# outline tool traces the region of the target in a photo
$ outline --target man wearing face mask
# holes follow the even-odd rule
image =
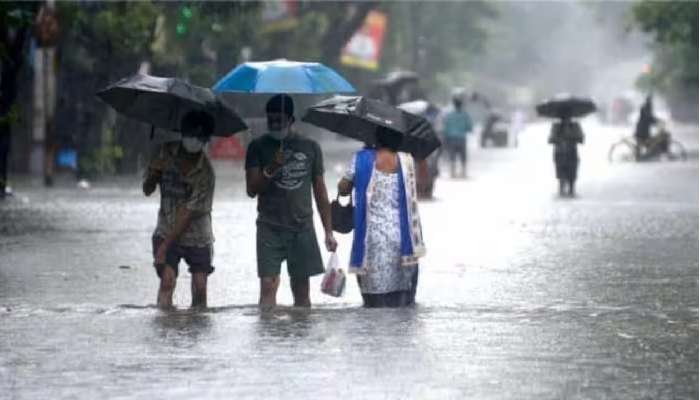
[[[332,252],[336,250],[337,244],[332,232],[329,201],[323,175],[324,171],[322,153],[319,145],[314,141],[299,135],[292,130],[294,119],[294,105],[291,97],[282,94],[271,97],[266,106],[267,121],[269,132],[251,142],[247,150],[246,161],[246,174],[247,192],[249,196],[258,198],[257,243],[257,260],[260,283],[260,304],[264,309],[276,305],[276,295],[280,280],[281,263],[286,260],[295,306],[310,307],[309,277],[323,273],[324,269],[313,222],[312,192],[324,227],[326,249]]]
[[[163,144],[159,157],[151,162],[146,172],[143,184],[143,192],[147,197],[155,191],[156,185],[160,187],[161,199],[157,225],[152,240],[156,271],[160,279],[157,303],[160,308],[170,308],[178,274],[180,260],[184,259],[192,276],[192,307],[206,307],[207,299],[207,278],[214,270],[212,264],[214,239],[212,230],[211,213],[215,182],[214,171],[203,149],[213,130],[214,124],[212,117],[204,112],[194,111],[185,115],[181,123],[182,141]]]

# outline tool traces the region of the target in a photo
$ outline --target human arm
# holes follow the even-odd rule
[[[548,139],[548,143],[551,144],[555,144],[556,142],[557,130],[558,132],[557,126],[556,124],[552,124],[550,131],[550,134]]]
[[[175,224],[165,237],[159,248],[156,257],[156,262],[160,263],[165,262],[165,254],[169,246],[177,242],[190,226],[192,221],[211,213],[214,196],[214,191],[215,179],[213,170],[207,169],[203,176],[195,180],[190,194],[186,202],[178,207],[175,214]]]
[[[184,207],[180,207],[177,211],[175,224],[173,228],[165,238],[158,248],[156,258],[156,264],[161,264],[165,262],[165,258],[168,247],[177,241],[180,236],[184,233],[189,226],[192,220],[195,216],[196,213]]]
[[[319,175],[314,178],[313,187],[314,198],[316,203],[318,212],[320,216],[324,229],[325,235],[325,243],[326,247],[329,252],[335,252],[337,247],[337,243],[333,235],[331,219],[331,208],[323,175]]]
[[[157,185],[160,181],[162,176],[162,172],[165,167],[165,161],[161,158],[156,158],[150,162],[144,174],[144,180],[143,178],[142,188],[144,195],[149,196],[155,191]]]
[[[338,182],[338,191],[339,195],[343,196],[347,196],[351,194],[352,192],[353,186],[353,182],[345,177]]]
[[[251,143],[246,154],[246,187],[248,196],[253,198],[260,194],[266,192],[272,179],[280,170],[284,164],[284,154],[281,147],[276,153],[271,163],[267,165],[262,165],[258,147],[255,143]]]
[[[335,252],[337,247],[337,243],[333,235],[330,204],[323,174],[323,158],[321,150],[319,146],[315,143],[314,150],[314,158],[312,166],[312,182],[314,199],[316,203],[317,209],[321,219],[325,234],[325,243],[326,247],[329,252]]]
[[[472,132],[473,130],[473,122],[469,114],[465,111],[464,114],[464,128],[466,133],[468,134]]]
[[[355,165],[357,157],[353,156],[351,163],[348,169],[345,174],[338,183],[337,187],[339,195],[343,196],[347,196],[351,194],[354,186]]]
[[[585,140],[585,136],[582,130],[580,125],[577,122],[576,124],[576,131],[575,129],[576,137],[576,142],[582,144],[583,144]]]
[[[213,171],[209,171],[206,175],[195,182],[187,202],[179,206],[176,211],[175,222],[173,227],[166,236],[158,249],[156,260],[158,264],[165,261],[165,254],[169,246],[177,242],[180,237],[187,231],[192,221],[205,215],[211,212],[212,206],[215,181]]]

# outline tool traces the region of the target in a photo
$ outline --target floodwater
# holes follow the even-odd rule
[[[269,315],[258,312],[254,241],[255,202],[245,197],[240,164],[219,163],[214,214],[216,272],[210,278],[209,310],[189,311],[189,275],[182,267],[175,299],[179,310],[165,313],[154,308],[157,280],[151,266],[150,239],[157,211],[157,199],[143,199],[137,177],[96,183],[86,192],[66,186],[47,191],[31,181],[15,182],[16,197],[0,204],[0,399],[190,398],[497,399],[625,399],[698,398],[698,188],[697,127],[689,139],[696,154],[689,161],[610,165],[605,161],[607,147],[622,131],[587,122],[588,141],[583,149],[578,198],[558,199],[544,125],[533,125],[522,135],[518,149],[471,149],[468,180],[438,179],[435,200],[420,205],[429,255],[422,262],[417,307],[409,309],[363,309],[356,284],[350,279],[346,295],[338,300],[319,293],[320,277],[312,278],[312,310],[292,308],[288,282],[284,280],[277,299],[283,305]],[[342,158],[330,155],[326,160],[328,186],[333,189]],[[341,260],[348,259],[350,236],[338,234]]]

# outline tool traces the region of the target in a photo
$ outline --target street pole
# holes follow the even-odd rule
[[[42,174],[44,169],[44,149],[46,122],[45,116],[44,73],[44,50],[37,44],[34,50],[33,77],[33,103],[32,126],[32,148],[30,158],[30,172],[37,175]]]
[[[36,23],[34,62],[33,70],[34,74],[32,130],[32,148],[30,158],[30,170],[34,175],[43,173],[45,185],[51,186],[53,182],[54,159],[56,150],[54,120],[56,104],[56,57],[55,44],[58,33],[58,23],[56,19],[55,0],[48,0],[40,11]]]
[[[46,75],[45,84],[46,85],[45,94],[46,98],[45,103],[45,111],[46,115],[45,120],[46,126],[45,130],[46,138],[45,144],[46,148],[44,163],[44,179],[47,186],[53,185],[53,177],[56,153],[58,149],[58,143],[56,143],[55,121],[56,101],[56,48],[54,43],[50,43],[45,49],[44,66]],[[47,0],[47,9],[54,18],[56,17],[55,6],[55,0]]]

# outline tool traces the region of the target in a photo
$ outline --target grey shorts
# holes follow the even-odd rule
[[[166,265],[173,268],[177,276],[179,273],[179,263],[183,258],[188,265],[190,273],[204,273],[211,274],[215,269],[212,264],[213,256],[213,245],[209,245],[200,247],[192,246],[183,246],[176,244],[171,244],[167,250],[165,264],[159,264],[153,263],[157,274],[160,278]],[[152,248],[154,260],[158,249],[164,239],[159,236],[155,235],[152,238]]]
[[[263,223],[257,223],[257,254],[258,274],[259,278],[279,276],[281,271],[281,263],[286,260],[288,273],[291,278],[302,279],[325,272],[316,235],[313,227],[299,231],[292,231],[270,226]]]

